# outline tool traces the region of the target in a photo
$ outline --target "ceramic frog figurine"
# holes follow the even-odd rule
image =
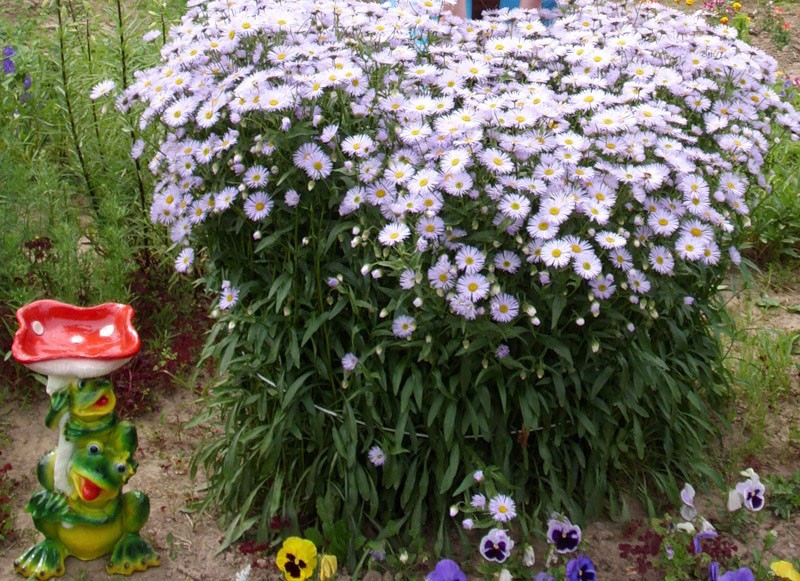
[[[86,433],[70,436],[69,459],[59,458],[59,447],[42,457],[37,470],[38,478],[44,489],[33,495],[25,510],[32,514],[36,528],[46,536],[45,540],[26,551],[14,564],[17,573],[43,580],[63,575],[65,571],[64,563],[67,555],[88,561],[111,553],[107,569],[108,573],[129,574],[160,564],[158,557],[150,546],[138,533],[149,517],[149,498],[139,491],[122,492],[122,487],[135,472],[138,465],[132,457],[138,445],[136,430],[128,421],[119,422],[115,420],[101,429],[93,429],[91,420],[83,428]]]
[[[116,401],[112,383],[106,379],[80,379],[51,395],[50,408],[44,422],[48,428],[62,428],[59,424],[63,421],[68,430],[65,435],[69,438],[70,432],[74,432],[74,436],[80,436],[92,431],[99,431],[109,427],[116,422],[116,416],[114,412]]]

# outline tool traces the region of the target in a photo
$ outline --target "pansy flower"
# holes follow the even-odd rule
[[[502,563],[509,557],[514,546],[514,542],[503,529],[493,529],[481,539],[480,548],[481,555],[487,560]]]
[[[577,548],[581,540],[581,531],[580,527],[571,523],[568,518],[562,517],[561,519],[551,518],[548,522],[548,542],[554,545],[557,553],[564,554],[574,552]]]
[[[583,555],[579,555],[578,557],[569,561],[566,566],[565,573],[565,577],[566,581],[595,581],[597,577],[594,565],[591,559]]]
[[[736,492],[741,496],[744,507],[748,510],[755,512],[759,511],[763,508],[765,503],[764,496],[766,488],[757,478],[751,478],[736,485]]]
[[[317,565],[317,550],[315,545],[310,541],[297,537],[289,537],[284,542],[276,558],[276,563],[278,567],[285,575],[285,579],[290,580],[304,580],[309,578],[313,575]]]
[[[444,559],[439,561],[433,571],[426,577],[426,581],[466,581],[466,576],[461,570],[458,564],[454,561],[450,559]]]

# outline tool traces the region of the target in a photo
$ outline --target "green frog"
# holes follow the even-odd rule
[[[16,572],[44,581],[64,574],[66,557],[73,556],[86,561],[110,554],[107,570],[110,574],[128,574],[161,564],[152,547],[138,534],[148,519],[150,509],[148,497],[139,491],[122,492],[122,487],[135,473],[138,463],[132,458],[138,443],[135,427],[128,422],[115,420],[101,429],[94,429],[90,424],[85,426],[84,433],[70,437],[69,457],[65,460],[58,455],[65,450],[56,449],[43,456],[38,465],[37,476],[44,489],[34,494],[25,509],[32,514],[35,526],[45,536],[45,540],[27,550],[14,564]]]

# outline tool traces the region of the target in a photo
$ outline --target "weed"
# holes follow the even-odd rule
[[[766,478],[766,482],[770,490],[769,509],[776,516],[782,519],[788,520],[800,510],[800,469],[789,477],[773,476]]]

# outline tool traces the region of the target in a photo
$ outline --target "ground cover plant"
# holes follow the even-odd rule
[[[413,10],[352,2],[309,6],[305,17],[272,2],[244,2],[231,12],[225,3],[192,4],[181,25],[172,29],[160,67],[141,72],[116,105],[141,111],[140,129],[158,121],[168,132],[149,166],[158,179],[151,214],[182,248],[174,260],[177,270],[198,272],[220,293],[206,355],[220,362],[220,381],[211,387],[207,412],[197,422],[224,422],[225,431],[201,447],[196,464],[206,468],[211,486],[208,498],[232,515],[229,542],[254,526],[263,540],[275,517],[301,528],[316,521],[349,524],[348,563],[369,533],[383,539],[434,522],[436,551],[446,543],[450,497],[481,465],[499,465],[529,519],[559,507],[578,520],[605,506],[621,512],[625,492],[676,491],[682,476],[709,472],[700,450],[720,434],[716,413],[727,383],[715,330],[725,319],[717,288],[737,253],[754,187],[769,188],[761,170],[776,132],[789,140],[798,129],[797,113],[770,87],[776,80],[775,60],[737,40],[736,30],[658,7],[590,6],[578,2],[547,28],[531,13],[511,12],[468,23]]]

